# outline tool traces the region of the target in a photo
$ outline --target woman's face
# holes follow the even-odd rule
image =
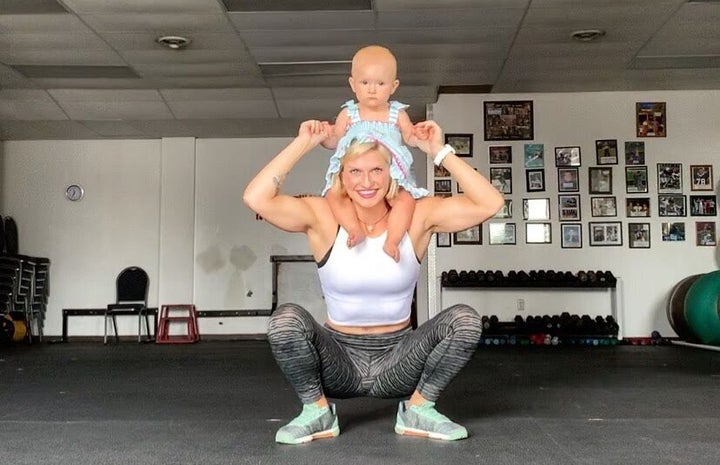
[[[376,150],[372,150],[344,162],[341,174],[341,180],[350,199],[358,205],[368,208],[374,206],[383,200],[388,191],[390,182],[389,165],[385,158]]]

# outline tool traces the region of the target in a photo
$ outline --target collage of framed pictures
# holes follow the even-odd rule
[[[681,162],[656,162],[656,173],[646,163],[646,148],[653,149],[659,141],[646,144],[644,139],[667,137],[667,106],[665,102],[637,102],[635,106],[635,135],[639,140],[598,139],[594,141],[595,163],[582,173],[582,145],[556,145],[552,153],[557,176],[557,211],[561,248],[583,248],[584,223],[589,226],[587,243],[591,246],[622,246],[625,238],[630,249],[651,249],[652,216],[668,218],[662,225],[662,241],[685,241],[685,223],[671,218],[695,217],[718,217],[713,164],[692,164],[686,173]],[[483,103],[484,137],[488,150],[486,167],[491,184],[506,197],[503,206],[493,217],[497,221],[488,223],[486,240],[489,245],[516,245],[523,225],[513,222],[513,200],[508,197],[516,191],[532,194],[555,190],[550,171],[546,181],[545,144],[535,141],[533,100],[515,100],[511,101],[487,101]],[[522,208],[526,244],[552,244],[552,231],[550,198],[522,198]],[[478,225],[460,232],[437,234],[436,247],[483,243],[483,225]],[[699,246],[715,246],[717,222],[710,218],[706,221],[694,221],[695,242]],[[434,192],[436,196],[451,196],[453,182],[459,195],[464,193],[445,168],[434,166]],[[473,133],[447,133],[444,142],[453,146],[460,157],[473,157]],[[519,177],[513,187],[513,154],[522,158],[515,161],[515,166],[524,168],[525,182],[524,191]],[[614,166],[624,163],[622,170],[626,195],[613,195],[620,186],[621,179],[614,179]],[[591,222],[582,223],[581,203],[586,202],[588,193]],[[627,237],[623,233],[622,216],[623,202],[627,224]],[[684,177],[689,175],[688,186],[693,195],[687,195]],[[655,193],[650,187],[652,175],[656,175]],[[527,141],[510,145],[511,141]]]

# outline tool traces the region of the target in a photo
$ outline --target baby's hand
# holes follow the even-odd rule
[[[426,140],[430,137],[429,132],[426,126],[421,123],[418,123],[413,126],[413,136],[419,140]]]

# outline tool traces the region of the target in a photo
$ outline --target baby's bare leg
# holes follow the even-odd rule
[[[346,196],[340,195],[328,190],[326,197],[331,210],[336,220],[348,233],[347,247],[352,247],[362,242],[366,238],[362,229],[351,200]]]
[[[415,206],[415,199],[405,189],[400,189],[396,197],[390,201],[391,209],[388,218],[387,236],[383,248],[384,251],[397,262],[400,258],[399,251],[399,244],[410,226]]]

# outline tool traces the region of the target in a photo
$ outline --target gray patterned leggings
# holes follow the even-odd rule
[[[324,395],[335,398],[345,398],[363,396],[390,398],[409,396],[416,388],[425,399],[435,402],[443,390],[471,358],[478,345],[481,334],[481,323],[478,314],[468,305],[455,305],[443,311],[414,331],[410,328],[386,334],[350,335],[335,331],[318,323],[306,310],[296,304],[283,304],[277,308],[269,322],[268,339],[274,356],[283,373],[303,403],[313,403]]]

